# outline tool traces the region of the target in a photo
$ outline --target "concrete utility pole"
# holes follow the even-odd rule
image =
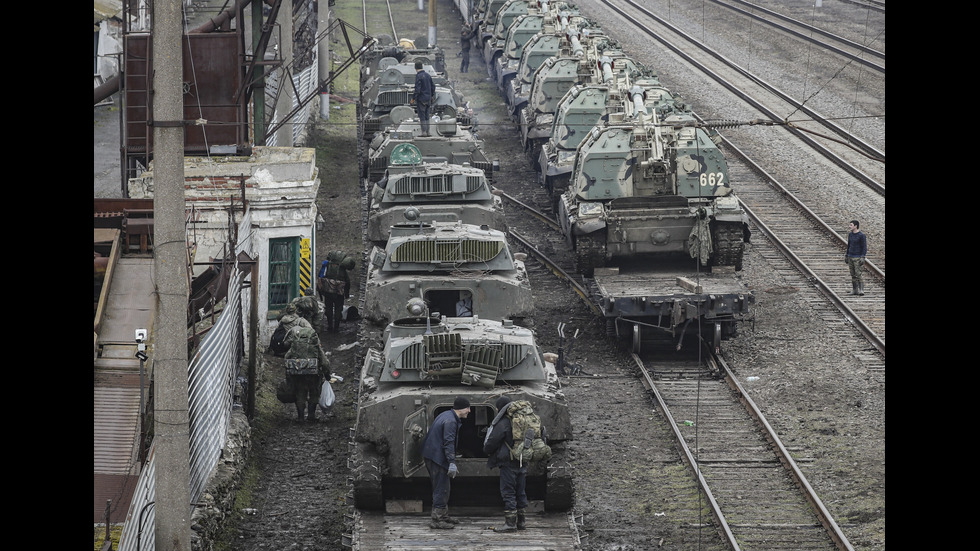
[[[428,31],[428,48],[432,48],[436,46],[437,31],[436,16],[436,8],[437,2],[434,0],[429,0],[428,3],[429,10],[428,11],[429,26]]]
[[[327,79],[331,70],[330,41],[330,36],[325,36],[317,43],[318,53],[318,78],[321,82]],[[330,18],[330,13],[329,2],[318,2],[318,25],[317,27],[318,31],[329,28]],[[330,117],[330,108],[329,87],[325,85],[320,91],[320,116],[325,121],[329,121]]]
[[[280,70],[281,77],[279,85],[278,100],[276,107],[277,123],[294,109],[293,99],[295,94],[291,80],[292,76],[285,69],[292,66],[294,59],[293,19],[291,6],[287,5],[287,9],[281,11],[278,20],[281,29],[279,47],[282,63]],[[276,134],[276,145],[282,147],[290,147],[294,146],[293,131],[293,123],[283,124]]]
[[[188,381],[187,340],[186,327],[188,295],[184,188],[184,160],[182,18],[181,0],[156,0],[153,4],[152,59],[153,74],[151,83],[154,178],[154,272],[156,281],[157,311],[154,327],[155,402],[154,413],[155,473],[155,549],[190,551],[190,521]]]

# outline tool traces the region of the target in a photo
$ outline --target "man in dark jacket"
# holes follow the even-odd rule
[[[350,283],[349,270],[353,269],[355,265],[354,259],[342,251],[337,250],[329,252],[321,270],[322,275],[318,275],[318,281],[320,288],[320,294],[324,301],[326,311],[323,316],[329,332],[339,332],[345,298],[350,294]]]
[[[459,522],[448,515],[448,502],[451,488],[450,479],[455,478],[458,471],[455,461],[456,444],[459,429],[463,419],[467,417],[470,411],[470,403],[465,397],[457,397],[454,401],[452,410],[448,410],[438,415],[422,442],[422,455],[432,483],[433,499],[430,527],[436,529],[452,529]]]
[[[506,412],[512,400],[507,396],[501,396],[495,403],[498,412],[487,433],[484,444],[484,452],[488,454],[487,468],[499,467],[500,471],[499,489],[504,503],[505,526],[496,531],[508,532],[526,529],[526,509],[528,502],[525,489],[526,485],[527,465],[522,466],[510,457],[510,450],[514,445],[512,423]]]
[[[860,230],[860,224],[858,220],[852,220],[849,224],[848,243],[844,261],[848,265],[852,283],[852,295],[864,296],[863,285],[863,268],[867,251],[867,243],[866,236]]]
[[[423,64],[420,60],[415,62],[416,75],[414,91],[411,101],[415,104],[417,113],[419,117],[422,132],[421,137],[430,137],[429,129],[430,105],[434,98],[434,84],[432,78],[423,68]]]
[[[470,54],[471,40],[474,33],[471,25],[469,22],[465,22],[461,30],[460,41],[461,39],[461,58],[462,56],[460,72],[463,73],[467,73],[470,60]]]

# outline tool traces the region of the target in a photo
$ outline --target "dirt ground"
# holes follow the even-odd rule
[[[767,244],[761,239],[747,246],[742,279],[756,295],[756,322],[726,344],[726,354],[741,382],[750,375],[760,379],[748,384],[751,395],[794,455],[809,480],[857,550],[885,549],[884,377],[869,373],[855,357],[853,345],[814,313],[806,299],[806,291],[785,278],[783,268],[766,259]],[[543,351],[557,351],[559,322],[581,330],[570,359],[582,366],[583,376],[562,378],[562,386],[571,406],[574,439],[569,448],[574,475],[576,520],[582,524],[583,550],[722,549],[691,474],[684,466],[664,420],[633,373],[625,347],[607,336],[605,327],[568,288],[548,272],[529,263],[536,304],[534,327]],[[253,426],[253,452],[235,508],[215,549],[254,551],[274,549],[340,550],[347,529],[347,447],[354,420],[354,401],[361,349],[379,344],[378,331],[358,334],[356,324],[346,322],[339,334],[321,333],[324,349],[331,353],[331,369],[346,379],[335,387],[339,402],[317,424],[296,423],[294,409],[275,400],[274,389],[282,374],[282,360],[266,356],[261,360],[258,413]],[[317,240],[318,258],[333,248],[365,252],[361,239],[361,197],[357,180],[355,107],[351,102],[334,101],[329,122],[319,122],[313,134],[322,184],[318,202],[329,227]],[[474,49],[469,74],[459,75],[456,41],[444,46],[451,74],[479,116],[481,132],[489,157],[501,160],[497,186],[516,197],[527,197],[535,176],[523,159],[516,127],[505,115],[503,99],[490,89],[482,60]],[[520,219],[512,209],[508,214],[513,229],[527,233],[547,254],[565,255],[563,242]],[[439,3],[440,36],[454,37],[460,18],[448,0]],[[356,66],[335,80],[333,94],[354,100],[358,95]],[[426,15],[402,5],[399,20],[425,36]],[[360,2],[336,0],[337,17],[360,25]],[[363,261],[351,289],[358,289]]]

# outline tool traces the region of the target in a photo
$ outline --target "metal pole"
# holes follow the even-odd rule
[[[255,66],[253,77],[255,83],[252,88],[253,120],[254,129],[253,134],[253,140],[256,145],[265,145],[266,136],[265,115],[265,99],[264,68],[260,63],[264,60],[256,58],[263,30],[263,2],[252,2],[252,53]]]

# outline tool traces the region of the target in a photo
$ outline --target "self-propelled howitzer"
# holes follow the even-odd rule
[[[586,275],[613,259],[643,255],[674,253],[688,254],[704,267],[729,266],[741,270],[744,244],[748,239],[748,221],[729,180],[727,163],[716,142],[717,132],[702,127],[690,113],[671,114],[661,123],[655,113],[635,113],[630,118],[623,112],[613,114],[593,128],[578,148],[568,190],[560,197],[558,218],[566,238],[575,250],[578,270]]]

